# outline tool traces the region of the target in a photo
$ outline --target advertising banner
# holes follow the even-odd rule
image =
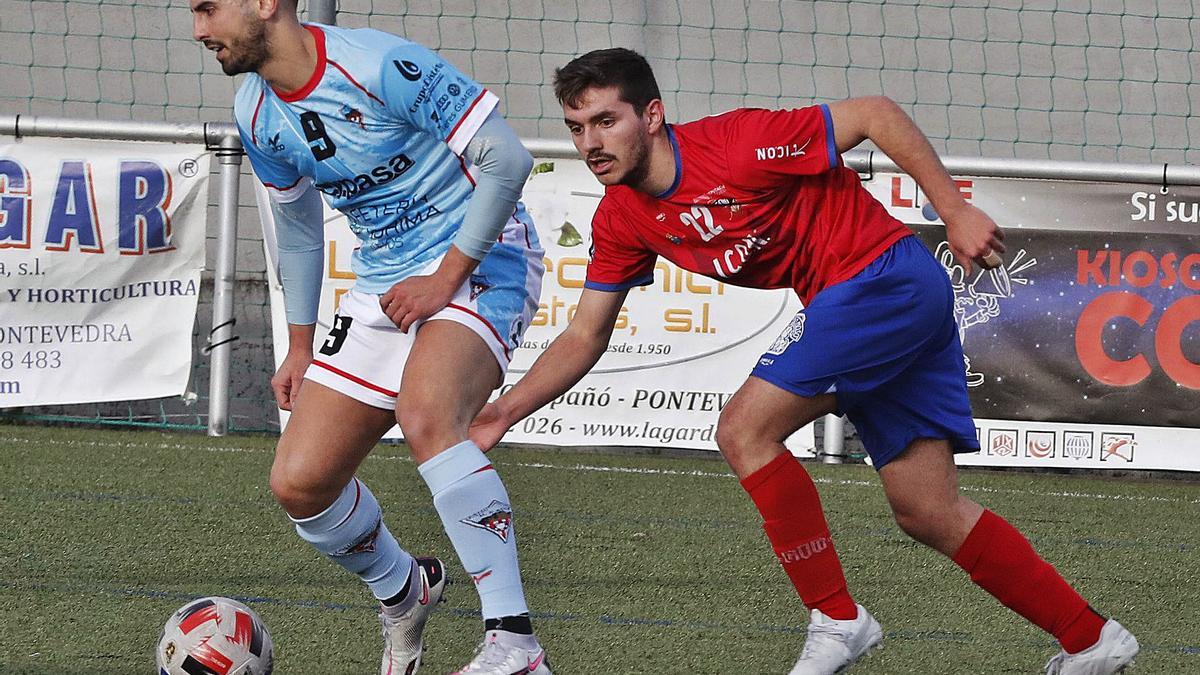
[[[35,405],[132,400],[184,394],[191,371],[192,339],[203,262],[210,154],[202,147],[167,144],[50,139],[23,139],[0,144],[0,408]]]
[[[1002,269],[967,273],[955,263],[945,243],[943,224],[909,176],[878,173],[864,182],[874,196],[919,235],[942,263],[955,289],[955,313],[967,358],[964,365],[983,451],[957,457],[960,463],[977,465],[1200,470],[1200,394],[1200,189],[1017,179],[959,179],[961,193],[1004,226],[1008,249]],[[719,413],[757,360],[801,306],[789,291],[764,292],[728,286],[659,261],[653,286],[632,290],[620,314],[608,352],[575,388],[512,429],[505,440],[560,445],[619,445],[716,449],[713,437]],[[569,321],[581,290],[587,264],[591,217],[603,190],[580,161],[556,160],[539,163],[525,190],[525,202],[538,227],[547,262],[540,308],[512,364],[504,388],[511,386]],[[348,257],[355,244],[340,217],[329,213],[326,282],[320,317],[326,331],[339,295],[353,284]],[[788,442],[799,455],[812,447],[812,430],[806,427]],[[286,331],[277,308],[277,360],[286,350]]]
[[[949,253],[941,222],[909,176],[881,174],[866,183],[871,191],[897,217],[914,228],[946,268],[955,289],[955,310],[967,360],[965,367],[983,450],[979,455],[959,456],[962,463],[1037,466],[1200,470],[1200,189],[1008,179],[958,180],[964,197],[991,215],[1005,229],[1007,252],[1003,269],[965,273]]]

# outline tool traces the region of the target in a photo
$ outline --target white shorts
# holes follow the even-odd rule
[[[331,329],[306,372],[304,377],[374,407],[394,410],[405,364],[422,323],[434,320],[450,320],[466,326],[480,336],[492,351],[503,375],[517,346],[537,310],[544,268],[543,254],[539,247],[520,247],[497,244],[455,295],[448,306],[402,333],[381,309],[380,296],[352,290],[343,295]],[[423,273],[432,273],[441,259],[430,264]]]

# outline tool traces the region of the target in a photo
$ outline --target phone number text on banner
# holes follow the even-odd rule
[[[210,154],[202,147],[152,143],[51,139],[26,139],[0,144],[0,408],[36,405],[131,400],[184,394],[191,369],[193,330],[203,262]]]

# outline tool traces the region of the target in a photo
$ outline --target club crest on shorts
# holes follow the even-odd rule
[[[482,275],[472,275],[469,280],[470,290],[469,294],[470,300],[474,301],[482,294],[494,286],[485,279]]]
[[[777,355],[783,354],[790,344],[794,343],[800,340],[803,335],[806,315],[801,312],[796,314],[788,325],[775,340],[767,350],[767,353]]]
[[[507,542],[511,531],[512,523],[512,514],[510,505],[502,503],[494,499],[488,506],[459,521],[463,524],[485,530],[497,536],[502,542]]]

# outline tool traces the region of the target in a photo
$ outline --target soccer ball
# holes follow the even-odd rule
[[[273,667],[273,642],[262,621],[250,608],[239,602],[223,597],[206,597],[188,603],[175,612],[165,624],[156,653],[156,659],[160,675],[270,675]]]

